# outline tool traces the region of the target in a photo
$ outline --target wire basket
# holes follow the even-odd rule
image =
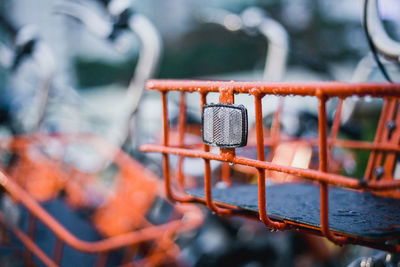
[[[121,264],[151,266],[166,264],[179,264],[179,248],[175,241],[176,235],[193,229],[201,224],[203,218],[200,210],[192,206],[171,206],[165,200],[158,177],[121,150],[109,144],[100,138],[89,134],[50,135],[38,134],[27,136],[16,136],[1,142],[1,157],[3,166],[10,166],[0,171],[0,182],[6,193],[12,197],[13,201],[27,210],[26,232],[21,229],[21,223],[10,221],[4,209],[0,215],[3,235],[6,229],[12,232],[28,251],[25,258],[27,264],[33,264],[32,254],[47,266],[56,266],[66,264],[65,251],[71,258],[71,248],[77,251],[97,255],[96,266],[105,266],[111,253],[118,250],[123,252]],[[41,247],[38,243],[38,230],[40,233],[39,239],[43,239],[43,231],[37,229],[37,225],[44,225],[54,236],[54,247],[52,257],[48,255],[49,251]],[[101,159],[88,170],[81,167],[77,164],[90,156],[88,150],[81,150],[85,146],[89,146],[96,155],[101,155]],[[89,220],[94,227],[91,228],[82,223],[72,230],[70,222],[78,211],[86,215],[85,218]],[[58,198],[66,202],[64,210],[69,212],[63,220],[51,212]],[[67,149],[79,147],[81,156],[77,163],[67,160]],[[92,231],[98,234],[88,240],[83,240],[81,235],[86,231]],[[55,206],[56,210],[63,206]],[[78,229],[82,225],[86,229]]]
[[[400,246],[395,243],[400,236],[400,224],[399,195],[400,181],[396,179],[394,174],[399,150],[400,132],[398,110],[400,84],[359,84],[334,82],[288,83],[178,80],[149,80],[146,88],[161,92],[162,104],[163,134],[161,144],[146,144],[141,147],[141,151],[162,153],[165,191],[169,198],[178,202],[195,202],[204,204],[212,211],[223,216],[237,215],[259,220],[269,228],[275,230],[284,230],[291,229],[321,235],[339,245],[352,243],[390,251],[400,252]],[[218,94],[218,105],[234,105],[241,95],[247,95],[252,102],[245,104],[249,115],[248,120],[256,122],[253,128],[249,124],[248,143],[244,148],[235,148],[223,146],[216,150],[207,144],[200,142],[187,142],[187,135],[193,133],[186,121],[188,103],[187,98],[199,93],[199,112],[210,106],[208,96]],[[352,140],[339,137],[343,102],[355,97],[371,97],[383,100],[383,106],[373,141]],[[282,103],[292,97],[307,97],[315,100],[317,108],[317,124],[315,136],[306,136],[294,137],[283,133],[280,128],[282,111]],[[337,148],[369,152],[369,158],[363,178],[347,176],[334,166],[333,153]],[[200,158],[204,169],[199,188],[190,188],[184,184],[186,177],[183,162],[191,158]],[[168,94],[180,94],[180,107],[177,127],[171,127],[168,111]],[[266,127],[263,122],[263,112],[270,96],[278,96],[280,100],[270,127]],[[328,127],[327,102],[331,99],[336,99],[338,104],[335,109],[335,114]],[[253,174],[253,179],[241,179],[239,173]],[[171,156],[180,158],[175,166],[171,166]],[[299,164],[299,162],[312,158],[315,164]],[[212,168],[212,162],[220,162],[218,170]],[[255,155],[243,153],[244,149],[253,151]],[[197,135],[204,138],[204,134],[198,130]],[[295,152],[302,151],[299,157]],[[202,117],[204,129],[204,112]]]

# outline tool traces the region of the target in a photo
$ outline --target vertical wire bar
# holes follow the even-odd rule
[[[29,236],[24,233],[20,228],[10,225],[9,228],[11,232],[15,235],[15,237],[19,239],[27,249],[31,251],[44,265],[49,267],[53,267],[57,266],[52,259],[50,259],[46,253],[39,247],[37,246],[33,240],[29,238]],[[4,217],[3,219],[3,215],[0,211],[0,223],[4,226],[5,226]]]
[[[388,152],[388,153],[385,159],[384,166],[384,174],[382,178],[382,180],[391,180],[395,177],[393,177],[393,173],[396,163],[397,154],[393,152]],[[391,135],[390,140],[387,141],[391,143],[396,145],[399,144],[400,134],[400,128],[398,127],[400,124],[400,115],[397,115],[395,120],[395,124],[396,126]],[[396,114],[393,114],[394,117]],[[392,117],[393,120],[395,118],[393,117]]]
[[[34,241],[35,239],[36,224],[37,220],[35,216],[31,213],[29,211],[27,234],[30,239]],[[32,259],[32,254],[27,248],[26,255],[26,261],[28,266],[34,266]]]
[[[282,230],[287,228],[286,223],[278,222],[274,222],[269,219],[267,213],[266,209],[265,174],[265,170],[261,168],[257,168],[258,178],[258,198],[259,212],[260,220],[269,228]],[[262,113],[262,105],[261,101],[262,97],[258,93],[254,96],[255,98],[255,105],[256,127],[257,149],[257,158],[260,162],[265,160],[264,144],[263,130]]]
[[[169,129],[168,121],[167,102],[167,91],[162,91],[162,99],[163,115],[163,144],[164,146],[168,146],[169,140],[169,136],[168,127]]]
[[[255,97],[255,106],[256,126],[256,130],[257,150],[257,158],[260,162],[265,160],[265,156],[263,140],[264,139],[263,134],[262,115],[262,109],[261,96],[257,95]]]
[[[222,88],[220,90],[219,102],[222,103],[227,103],[234,104],[234,97],[233,90]],[[231,186],[231,180],[230,178],[231,170],[230,166],[228,162],[223,162],[221,168],[221,179],[223,182],[229,186]],[[225,156],[226,157],[231,158],[236,155],[235,154],[235,149],[233,148],[221,148],[220,150],[221,154]]]
[[[223,162],[221,168],[221,179],[227,186],[231,186],[232,184],[230,177],[231,173],[231,168],[228,162]]]
[[[130,263],[134,258],[137,253],[138,249],[138,245],[130,245],[125,248],[125,252],[123,257],[121,261],[121,265],[124,266],[126,264]]]
[[[339,132],[340,127],[341,117],[343,105],[344,100],[341,98],[339,101],[335,114],[330,133],[330,139],[331,139],[333,144],[335,143],[337,136]]]
[[[185,127],[186,119],[186,103],[185,92],[183,91],[181,92],[180,107],[179,120],[178,124],[179,136],[179,147],[183,148],[184,142]],[[183,156],[179,156],[178,161],[178,168],[177,172],[178,178],[178,182],[181,189],[185,188],[184,187],[184,183],[183,166],[184,157]]]
[[[109,255],[109,251],[104,251],[106,252],[99,253],[99,254],[97,258],[94,266],[97,267],[101,267],[106,266],[108,259]]]
[[[202,92],[201,95],[201,113],[202,111],[204,106],[207,102],[206,97],[207,99],[207,92]],[[203,144],[203,149],[205,152],[209,152],[210,150],[209,145],[208,145],[204,143]]]
[[[63,253],[64,243],[60,238],[56,236],[55,238],[55,242],[53,254],[53,259],[56,264],[59,265],[61,264],[62,257]]]
[[[0,234],[1,242],[7,244],[10,242],[9,238],[6,232],[6,229],[4,224],[0,223]]]
[[[218,208],[213,202],[212,197],[212,186],[211,173],[210,160],[208,159],[204,159],[204,187],[206,204],[209,209],[218,214],[228,215],[232,215],[233,211],[231,210]],[[206,101],[207,92],[201,92],[201,109],[202,111],[204,106],[207,102]],[[208,144],[203,143],[203,149],[205,152],[209,152],[210,148]]]
[[[170,172],[169,159],[168,153],[162,153],[163,160],[163,169],[164,183],[164,187],[166,194],[168,198],[174,201],[181,202],[189,202],[193,201],[193,197],[178,197],[173,194],[171,186]],[[168,106],[167,97],[167,91],[163,91],[161,92],[162,96],[162,103],[163,137],[163,144],[166,148],[169,144],[169,128],[168,115],[167,104]]]
[[[161,92],[162,96],[162,105],[163,127],[163,144],[164,146],[168,146],[169,137],[168,134],[169,134],[168,129],[169,128],[168,121],[167,100],[167,94],[166,90]],[[170,175],[169,164],[169,158],[167,153],[162,153],[163,159],[164,180],[164,184],[165,190],[168,196],[172,198]]]
[[[284,100],[283,97],[279,97],[278,102],[278,107],[275,113],[274,114],[273,121],[271,125],[271,131],[272,147],[272,151],[271,155],[273,155],[275,151],[279,141],[280,137],[280,128],[281,124],[280,119],[282,113]]]
[[[325,96],[321,95],[319,97],[318,119],[319,137],[319,171],[323,172],[327,172],[328,168],[327,130],[326,105],[327,100]],[[321,230],[322,234],[326,237],[331,241],[338,244],[343,244],[347,241],[346,237],[339,236],[335,236],[330,230],[329,223],[329,205],[328,198],[329,194],[328,190],[328,186],[326,182],[320,182],[320,216]]]
[[[278,145],[280,137],[280,131],[281,123],[280,119],[283,108],[283,97],[279,97],[278,101],[278,105],[277,109],[274,114],[272,123],[270,129],[271,147],[271,151],[267,157],[268,161],[272,161],[275,154],[276,149]],[[265,173],[269,176],[270,176],[275,172],[265,170]],[[293,154],[293,158],[294,156],[296,154]]]
[[[212,195],[211,188],[212,184],[211,179],[211,173],[210,160],[208,159],[204,159],[204,186],[206,201],[207,206],[213,211],[215,212],[216,211],[212,201]],[[207,102],[206,97],[207,97],[207,93],[201,93],[201,109],[202,111],[204,106]],[[209,152],[210,148],[208,144],[203,143],[203,149],[205,152]]]
[[[380,141],[382,143],[387,143],[389,140],[389,131],[386,125],[387,122],[393,119],[394,114],[396,106],[396,101],[394,100],[390,100],[390,102],[387,115],[384,121],[383,126],[382,133]],[[383,162],[384,158],[386,155],[384,151],[378,151],[375,161],[373,166],[374,168],[381,165]],[[378,177],[372,170],[372,179],[374,180],[378,180],[382,177]]]
[[[378,144],[382,141],[383,131],[391,103],[391,100],[385,100],[382,108],[381,115],[379,120],[377,129],[374,140],[373,144]],[[373,176],[373,170],[376,165],[377,160],[377,156],[380,154],[379,152],[374,150],[375,151],[371,151],[364,176],[364,179],[371,180],[372,180]]]
[[[326,172],[328,167],[327,156],[327,129],[326,108],[326,98],[322,96],[319,100],[319,110],[318,114],[319,118],[318,123],[319,121],[319,170],[323,172]]]
[[[340,127],[341,117],[343,104],[344,100],[341,98],[340,97],[339,101],[335,114],[331,128],[329,137],[330,139],[330,141],[328,143],[328,151],[327,160],[329,163],[332,155],[332,148],[336,142]],[[329,168],[328,166],[328,170],[329,172]]]

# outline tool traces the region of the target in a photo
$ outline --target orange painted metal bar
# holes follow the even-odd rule
[[[180,109],[178,126],[179,136],[179,146],[183,148],[184,142],[185,127],[186,121],[186,103],[185,92],[181,92],[180,101]],[[184,157],[180,156],[178,160],[177,175],[180,188],[183,189],[184,187],[184,182],[183,165]]]
[[[235,164],[239,164],[268,170],[281,172],[299,176],[305,178],[325,182],[329,184],[341,186],[356,189],[385,190],[390,190],[396,188],[400,188],[400,180],[393,181],[378,182],[368,182],[359,180],[336,174],[321,172],[317,170],[299,168],[280,165],[269,162],[261,162],[257,160],[247,158],[237,157],[228,160],[216,154],[199,150],[175,148],[162,146],[163,145],[152,145],[148,144],[141,146],[141,151],[146,152],[153,152],[170,154],[181,155],[188,157],[231,162]]]
[[[336,143],[336,139],[338,135],[340,127],[341,117],[344,100],[343,99],[339,99],[339,101],[338,105],[336,109],[335,116],[331,127],[329,139],[328,140],[330,139],[332,144],[335,144]],[[331,144],[327,143],[330,145],[332,145]]]
[[[381,141],[386,141],[384,142],[390,143],[390,132],[387,126],[388,122],[393,120],[395,113],[397,102],[398,101],[392,100],[391,100],[387,117],[385,124],[383,128],[382,137]],[[384,164],[383,160],[385,159],[386,160],[387,153],[383,151],[379,151],[377,156],[375,168]],[[377,173],[373,173],[373,179],[377,181],[381,179],[382,177],[383,176],[378,176]]]
[[[271,127],[271,138],[273,143],[272,146],[273,150],[274,150],[281,137],[280,134],[280,129],[281,125],[280,121],[280,117],[283,110],[283,107],[284,99],[281,97],[278,102],[278,107],[275,113],[274,112],[274,116]],[[262,112],[262,110],[259,111]]]
[[[330,147],[338,147],[355,149],[364,150],[381,151],[394,152],[400,152],[400,147],[393,143],[383,142],[378,143],[372,142],[355,140],[335,139],[327,138],[327,142]],[[316,138],[307,138],[285,137],[281,137],[280,142],[299,141],[303,141],[313,146],[318,146],[320,141]],[[269,137],[264,138],[264,145],[269,146],[274,146],[274,140]]]
[[[389,134],[388,130],[386,126],[386,123],[392,119],[394,114],[396,104],[396,100],[389,100],[387,107],[386,113],[384,115],[382,125],[379,125],[380,129],[379,135],[377,134],[378,140],[377,138],[377,142],[384,142],[389,143],[388,140]],[[384,155],[383,151],[378,151],[374,156],[370,166],[367,167],[371,167],[371,174],[370,179],[375,181],[380,179],[382,177],[378,177],[375,172],[374,174],[374,169],[382,164],[382,162]]]
[[[389,100],[385,100],[385,102],[382,109],[380,119],[378,125],[377,131],[374,139],[374,143],[379,143],[383,141],[383,134],[387,117],[389,113],[390,106],[391,106],[393,101]],[[373,180],[374,176],[373,173],[373,169],[376,167],[377,163],[375,162],[379,161],[378,156],[382,153],[378,152],[372,151],[367,165],[365,177],[370,180]]]
[[[109,252],[103,252],[99,254],[97,258],[94,266],[97,267],[101,267],[106,266],[107,261],[109,256]]]
[[[229,163],[224,162],[221,166],[221,179],[227,186],[231,186],[232,184],[230,177],[231,173],[231,168],[229,164]]]
[[[211,171],[210,160],[205,158],[204,159],[204,185],[205,199],[205,203],[209,209],[216,213],[220,215],[230,216],[235,214],[240,213],[240,212],[234,209],[228,209],[220,208],[216,206],[212,199],[212,188]],[[228,149],[227,151],[221,151],[220,156],[220,157],[227,158],[231,158],[231,154]],[[203,108],[206,103],[206,94],[201,94],[201,109],[204,109]],[[209,153],[210,149],[208,145],[204,144],[203,149],[205,153]],[[234,101],[231,99],[229,99],[229,96],[224,96],[228,98],[228,101]]]
[[[278,106],[277,109],[274,114],[272,123],[270,129],[270,136],[267,140],[267,142],[271,148],[271,153],[269,153],[267,159],[268,161],[272,161],[274,155],[279,142],[281,141],[283,137],[281,137],[280,133],[281,133],[280,129],[281,125],[280,117],[283,110],[284,98],[280,97],[278,102]],[[267,145],[265,141],[266,141],[266,138],[264,138],[264,145]],[[261,94],[262,98],[264,97],[264,94]],[[262,112],[262,109],[259,111]]]
[[[400,147],[393,143],[383,142],[377,143],[366,141],[339,139],[334,140],[328,137],[327,142],[330,147],[337,147],[353,149],[360,150],[383,151],[388,152],[400,152]],[[281,137],[279,141],[280,142],[302,141],[307,143],[310,145],[315,147],[319,145],[319,141],[318,138],[309,138],[305,137],[300,138],[296,137]],[[194,143],[192,144],[184,144],[181,148],[185,148],[196,149],[202,147],[204,143]],[[272,146],[275,142],[269,137],[264,137],[264,146]],[[255,142],[248,141],[247,147],[257,146]],[[174,145],[170,145],[167,147],[175,147],[179,148],[181,146]]]
[[[93,242],[90,242],[79,239],[71,233],[55,219],[43,208],[25,191],[16,184],[13,180],[8,178],[1,170],[0,173],[0,183],[9,194],[24,205],[39,219],[55,233],[55,235],[72,247],[81,251],[93,253],[107,251],[119,248],[124,246],[155,239],[166,231],[179,232],[188,227],[187,225],[193,226],[197,226],[201,220],[196,214],[187,212],[185,218],[185,224],[180,220],[175,220],[162,225],[149,227],[139,230]]]
[[[234,93],[250,93],[255,90],[260,93],[284,96],[296,95],[301,96],[316,96],[321,93],[327,97],[349,97],[353,95],[377,97],[388,97],[399,98],[400,94],[400,84],[382,83],[355,83],[333,82],[299,82],[295,83],[285,82],[245,82],[223,81],[186,80],[149,80],[146,84],[146,88],[151,90],[166,91],[206,92],[219,92],[220,88],[231,88]]]
[[[339,101],[338,105],[336,109],[335,115],[333,121],[330,131],[328,142],[327,141],[328,147],[328,157],[327,161],[330,162],[332,151],[333,143],[334,145],[337,141],[337,137],[339,133],[341,119],[342,109],[344,101],[345,100],[341,98]],[[329,167],[328,170],[329,172]]]
[[[174,201],[181,202],[193,202],[194,200],[195,199],[186,195],[184,196],[176,196],[172,191],[170,177],[169,158],[168,153],[164,153],[162,154],[163,158],[163,169],[164,183],[164,187],[166,194],[168,198]],[[169,124],[167,106],[167,92],[162,92],[162,106],[163,128],[163,142],[164,146],[168,146],[169,142]]]
[[[257,168],[258,178],[258,199],[259,213],[260,219],[268,228],[282,230],[289,228],[285,223],[277,222],[270,220],[267,214],[266,207],[266,202],[265,179],[265,170],[261,168]],[[261,95],[254,95],[255,101],[256,126],[257,150],[257,158],[260,162],[265,160],[265,156],[263,140],[263,131],[262,110]]]
[[[55,242],[53,254],[53,259],[56,264],[59,265],[61,264],[63,252],[64,244],[63,240],[59,239],[61,238],[56,237],[55,240]]]
[[[392,152],[393,153],[387,153],[384,164],[384,170],[385,170],[383,175],[382,180],[388,180],[392,179],[392,176],[394,169],[397,156],[396,154]],[[394,121],[394,129],[389,129],[387,124],[386,126],[389,133],[390,131],[390,138],[389,142],[395,145],[399,144],[400,138],[400,128],[397,126],[400,125],[400,116],[397,115],[396,118],[391,118],[392,120],[392,124]],[[398,104],[396,101],[396,106],[398,106]]]
[[[234,96],[233,91],[231,88],[227,88],[224,87],[220,89],[219,103],[227,103],[234,104]],[[222,181],[226,183],[229,187],[232,184],[230,178],[230,168],[229,163],[225,162],[223,162],[221,168],[221,175]],[[235,149],[233,148],[221,148],[220,151],[221,156],[226,157],[234,157],[235,155]],[[203,104],[202,102],[202,106],[203,108]]]
[[[27,234],[30,239],[33,240],[35,239],[36,223],[37,220],[36,219],[31,213],[29,213],[28,218],[28,223]],[[29,251],[26,256],[26,259],[27,265],[32,266],[33,266],[32,255]]]
[[[204,203],[213,211],[222,215],[245,214],[245,210],[241,210],[236,207],[232,207],[225,203],[219,203],[212,200],[212,192],[210,160],[222,161],[223,165],[229,167],[228,163],[253,167],[257,170],[258,178],[258,189],[259,219],[268,227],[274,229],[312,229],[333,242],[340,245],[347,243],[361,243],[372,247],[376,246],[380,248],[382,243],[377,244],[354,237],[335,233],[330,229],[329,220],[328,184],[356,189],[376,191],[386,191],[400,188],[400,181],[389,179],[383,181],[378,179],[361,180],[329,172],[329,165],[330,151],[332,147],[341,147],[355,149],[371,150],[371,155],[365,177],[372,177],[374,168],[382,163],[385,153],[393,154],[400,152],[400,148],[396,140],[400,138],[400,131],[396,130],[389,139],[390,130],[385,127],[385,123],[393,118],[396,108],[396,103],[400,98],[400,84],[384,84],[378,83],[360,84],[332,82],[298,83],[252,82],[176,80],[150,80],[146,85],[148,89],[160,91],[164,97],[168,91],[178,91],[187,93],[198,92],[202,98],[202,107],[206,102],[206,97],[209,92],[220,92],[219,103],[233,103],[234,95],[242,93],[253,95],[255,99],[256,142],[249,140],[249,146],[257,146],[257,159],[253,159],[236,156],[234,149],[221,149],[219,154],[211,153],[209,147],[203,143],[203,152],[194,144],[186,146],[170,146],[165,139],[163,145],[142,145],[141,150],[147,152],[158,152],[164,155],[173,154],[183,157],[203,158],[205,164],[204,179],[205,199],[195,197],[194,201]],[[289,222],[279,222],[270,220],[266,211],[265,181],[266,170],[280,172],[316,181],[320,183],[320,228],[307,226],[293,225]],[[268,94],[282,96],[313,96],[319,98],[318,119],[319,138],[296,138],[281,136],[279,129],[279,117],[281,106],[275,113],[270,137],[264,137],[261,98]],[[374,141],[339,140],[338,135],[344,98],[354,95],[385,98],[385,103]],[[285,166],[266,161],[264,151],[266,145],[273,148],[279,143],[294,140],[300,140],[319,147],[319,170],[297,168],[290,166]],[[327,131],[326,102],[330,97],[340,97],[339,102],[329,136]],[[163,114],[164,126],[168,123],[166,107],[166,99],[162,99],[165,110]],[[400,246],[388,246],[387,250],[400,251]],[[387,165],[392,165],[395,157],[391,156],[384,169],[388,169]],[[164,128],[165,135],[168,135],[168,128]]]
[[[400,147],[394,144],[392,144],[385,142],[379,143],[377,144],[365,141],[347,140],[342,140],[338,139],[334,140],[332,139],[328,139],[328,144],[331,146],[356,149],[364,150],[381,151],[396,152],[400,152]]]
[[[374,142],[354,140],[338,139],[334,140],[329,137],[327,141],[329,146],[366,150],[394,152],[400,152],[400,147],[394,143],[386,142]],[[72,139],[76,138],[82,140],[88,138],[94,138],[103,141],[99,137],[95,137],[89,134],[80,134],[76,136],[73,134],[66,134],[63,136],[45,136],[37,133],[37,138],[45,140],[50,137],[56,137],[62,141],[66,138]],[[318,146],[319,142],[318,138],[311,138],[285,137],[281,137],[279,142],[298,141],[303,141],[308,143],[313,146]],[[11,139],[15,139],[26,138],[28,142],[30,137],[23,135],[18,135],[11,138],[5,138],[0,140],[0,147],[8,144]],[[7,146],[14,149],[22,149],[27,146],[21,142],[17,142]],[[270,146],[273,144],[273,140],[269,137],[264,137],[264,143],[266,146]],[[199,144],[183,145],[184,148],[194,148],[199,147],[204,145],[204,143]],[[249,141],[248,146],[254,145]],[[169,145],[169,147],[181,147],[177,146]],[[112,150],[107,153],[111,154]]]
[[[326,106],[326,98],[324,95],[320,95],[319,98],[318,119],[319,137],[320,142],[319,151],[319,171],[324,172],[324,173],[328,171],[328,157],[327,134],[327,129]],[[320,217],[321,231],[326,238],[335,243],[340,245],[346,243],[347,239],[346,237],[334,235],[330,230],[329,223],[329,212],[328,191],[328,187],[326,182],[320,181]]]
[[[380,143],[382,137],[382,133],[385,123],[388,110],[388,106],[390,102],[389,100],[385,100],[382,108],[380,117],[375,135],[373,143],[375,145],[381,144]],[[372,174],[376,159],[376,155],[377,155],[376,151],[371,151],[370,155],[364,175],[364,179],[367,180],[372,180]]]
[[[207,95],[208,93],[206,92],[202,92],[201,95],[201,108],[202,110],[204,106],[207,102]],[[208,144],[202,143],[203,149],[206,152],[210,152],[210,148]]]
[[[43,264],[49,267],[54,267],[58,266],[53,260],[46,255],[40,247],[38,247],[32,239],[22,231],[18,228],[11,225],[7,225],[7,226],[16,237],[23,243],[26,248],[30,251],[39,259],[43,262]],[[3,226],[5,224],[4,217],[1,211],[0,214],[0,222]],[[1,172],[0,175],[1,177]]]

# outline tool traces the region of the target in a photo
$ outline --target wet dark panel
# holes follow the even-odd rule
[[[329,187],[329,220],[331,229],[336,232],[371,239],[383,239],[396,237],[400,237],[400,200],[379,197],[369,193],[364,193],[333,187]],[[319,227],[320,225],[320,191],[318,186],[310,184],[297,183],[293,184],[272,185],[266,188],[267,211],[269,216],[274,219],[291,221],[297,223]],[[253,185],[244,185],[221,189],[222,188],[212,188],[213,199],[218,202],[224,203],[240,207],[249,211],[258,212],[258,188],[256,184]],[[198,197],[204,197],[204,189],[187,190],[188,194]]]

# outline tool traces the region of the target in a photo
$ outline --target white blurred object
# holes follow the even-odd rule
[[[0,202],[0,207],[5,221],[7,225],[16,226],[18,225],[21,217],[21,212],[19,208],[17,203],[12,199],[12,197],[7,194],[2,194]],[[0,175],[4,175],[2,174],[0,173]]]
[[[5,44],[0,43],[0,66],[4,68],[10,68],[12,64],[13,57],[13,53],[12,53],[11,49],[4,45]]]
[[[400,43],[390,38],[385,29],[381,20],[378,8],[378,4],[377,0],[364,0],[364,8],[367,8],[365,21],[366,19],[368,34],[370,35],[371,39],[379,54],[385,56],[381,60],[383,65],[390,68],[392,66],[392,62],[400,62]],[[351,82],[357,83],[358,82],[365,82],[370,80],[372,74],[377,68],[376,62],[371,52],[359,61],[353,75]],[[380,105],[376,100],[367,102],[356,98],[349,98],[345,100],[342,112],[342,116],[341,120],[342,124],[346,123],[352,117],[356,110],[364,106],[364,109],[373,109],[377,111],[380,109]],[[391,17],[392,12],[388,10],[399,10],[400,6],[399,2],[388,1],[390,2],[380,1],[379,9],[383,9],[385,17]]]
[[[19,118],[24,132],[35,132],[41,127],[46,109],[50,87],[55,71],[55,62],[53,53],[46,43],[40,39],[37,26],[29,24],[20,28],[16,33],[15,40],[15,49],[9,49],[3,48],[3,55],[0,57],[5,60],[5,67],[12,69],[13,91],[16,101],[20,107],[17,107],[15,113],[21,113],[14,116]],[[32,64],[26,69],[24,65],[30,65],[25,63],[25,58],[30,59]],[[35,75],[35,83],[29,80]],[[29,95],[30,99],[25,98]]]
[[[106,7],[105,16],[85,5],[71,2],[65,1],[56,6],[56,12],[62,14],[70,16],[81,22],[85,27],[89,31],[103,39],[107,39],[111,41],[113,34],[121,34],[115,31],[127,30],[135,34],[138,38],[140,43],[139,58],[134,72],[124,95],[119,99],[121,114],[112,120],[111,125],[105,134],[107,139],[118,146],[122,146],[127,140],[130,135],[130,128],[144,89],[145,81],[153,76],[159,61],[162,49],[162,45],[160,36],[157,30],[148,18],[140,14],[135,13],[129,10],[132,1],[128,0],[112,0]],[[117,17],[120,16],[127,16],[126,26],[119,25],[116,30],[113,23],[120,23],[121,18],[124,25],[125,21],[125,17]],[[120,47],[122,43],[117,40],[115,46]],[[122,29],[119,27],[127,27]]]
[[[366,21],[368,28],[368,32],[373,42],[379,53],[388,58],[395,61],[400,62],[400,42],[393,40],[387,33],[384,27],[379,14],[378,5],[377,0],[364,0],[364,5],[367,5],[367,16]],[[399,4],[393,6],[397,6],[399,9]]]
[[[70,1],[65,1],[67,2],[62,2],[58,3],[55,7],[55,12],[61,14],[70,16],[70,17],[78,19],[88,30],[97,36],[101,38],[107,38],[112,31],[112,26],[110,18],[105,16],[101,16],[100,14],[96,13],[96,11],[89,7],[84,6],[81,4]]]
[[[115,16],[121,14],[124,10],[128,9],[131,4],[132,4],[132,0],[113,0],[108,4],[107,8],[110,14]]]

